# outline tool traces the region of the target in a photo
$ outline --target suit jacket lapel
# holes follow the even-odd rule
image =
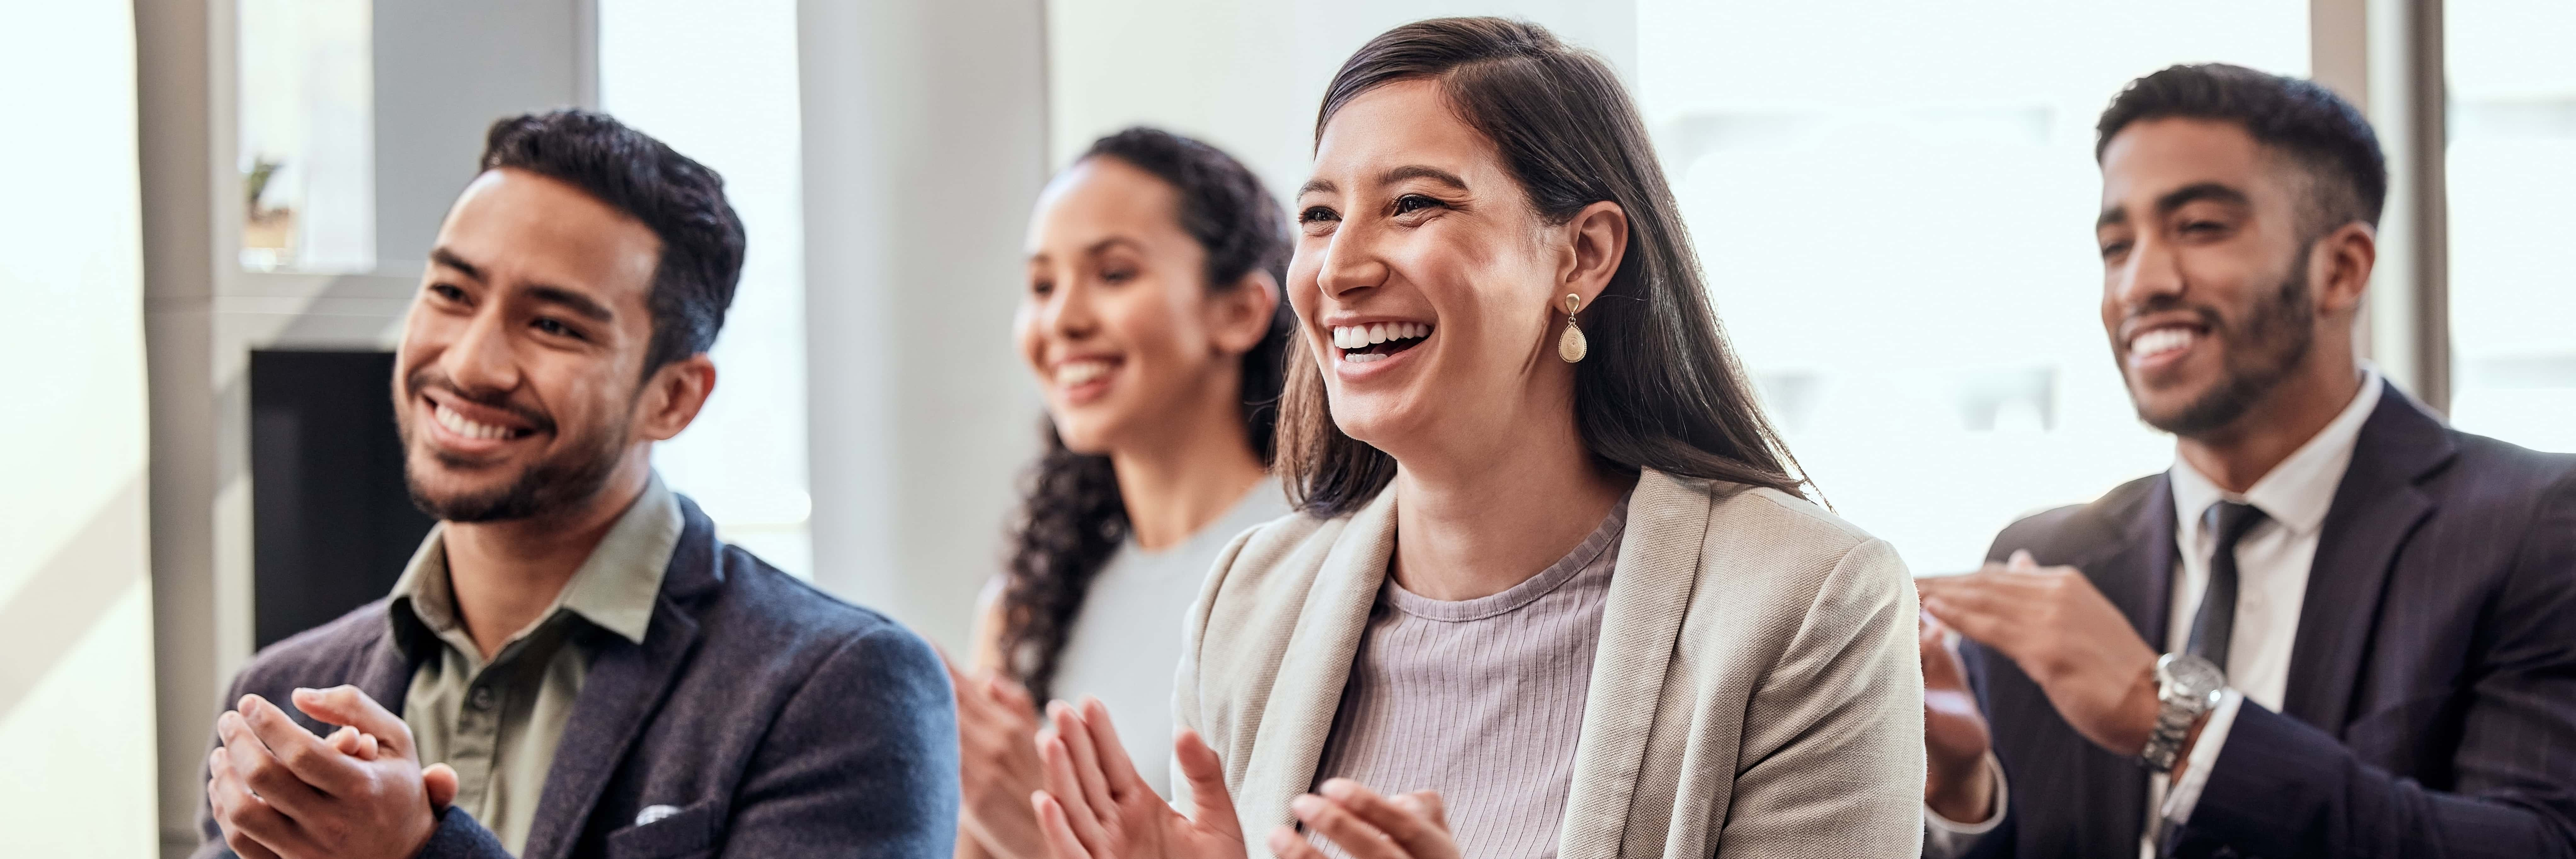
[[[2125,615],[2153,650],[2164,652],[2170,623],[2172,578],[2178,560],[2177,523],[2170,478],[2159,474],[2135,502],[2135,509],[2115,513],[2115,520],[2128,523],[2121,546],[2099,560],[2074,565],[2088,573],[2098,589]]]
[[[1296,797],[1310,790],[1370,614],[1384,580],[1395,542],[1395,489],[1391,485],[1350,520],[1326,556],[1298,616],[1260,722],[1244,780],[1234,799],[1253,859],[1267,859],[1271,855],[1262,842],[1269,830],[1294,821],[1287,806]]]
[[[681,498],[685,524],[641,645],[614,634],[597,634],[598,647],[553,758],[524,851],[524,859],[565,859],[588,825],[588,817],[652,713],[660,706],[697,640],[698,626],[686,605],[720,585],[719,552],[711,522],[693,503]]]
[[[2176,540],[2177,523],[2170,479],[2160,474],[2125,509],[2109,511],[2111,521],[2125,524],[2120,541],[2108,553],[2072,565],[2085,571],[2098,590],[2122,612],[2153,651],[2164,652],[2171,616],[2171,586],[2178,555]],[[2134,846],[2141,837],[2149,784],[2147,774],[2127,759],[2104,754],[2075,755],[2067,764],[2086,771],[2076,782],[2085,793],[2084,808],[2106,810],[2095,821],[2108,837],[2100,843]]]
[[[1669,668],[1698,577],[1712,500],[1706,491],[1651,470],[1642,472],[1631,502],[1626,534],[1614,568],[1574,766],[1574,775],[1560,836],[1560,855],[1566,859],[1610,859],[1617,856]]]
[[[2394,560],[2404,543],[2435,508],[2434,500],[2413,484],[2451,459],[2456,449],[2445,426],[2391,384],[2356,439],[2354,453],[2323,524],[2304,595],[2283,704],[2284,713],[2338,735],[2349,712]]]

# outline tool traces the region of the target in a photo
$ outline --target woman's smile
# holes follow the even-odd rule
[[[1346,380],[1369,377],[1391,369],[1391,362],[1426,342],[1435,329],[1430,323],[1403,321],[1380,321],[1332,325],[1327,328],[1334,343],[1335,369],[1338,376]]]

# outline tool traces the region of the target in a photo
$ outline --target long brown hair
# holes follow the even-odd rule
[[[1047,448],[1028,477],[1006,569],[999,646],[1005,669],[1041,702],[1049,701],[1061,654],[1095,577],[1127,540],[1130,523],[1109,457],[1070,451],[1048,421],[1043,430]],[[1178,192],[1180,225],[1205,249],[1207,289],[1241,289],[1244,278],[1258,270],[1283,283],[1290,250],[1284,211],[1251,170],[1223,152],[1198,141],[1155,128],[1136,126],[1099,139],[1075,163],[1108,157],[1137,168],[1171,185]],[[1241,357],[1239,398],[1244,433],[1266,466],[1272,461],[1283,370],[1294,326],[1292,310],[1281,300],[1262,340]]]
[[[1492,140],[1539,216],[1560,225],[1594,202],[1613,201],[1625,210],[1630,240],[1619,267],[1580,323],[1590,342],[1590,355],[1575,367],[1575,408],[1578,430],[1592,455],[1616,467],[1798,492],[1809,483],[1764,414],[1719,326],[1676,204],[1638,112],[1606,63],[1592,53],[1569,47],[1536,24],[1490,17],[1432,19],[1399,26],[1366,43],[1344,64],[1330,85],[1315,125],[1317,140],[1335,114],[1353,99],[1390,82],[1436,80],[1456,117]],[[1281,414],[1279,467],[1297,504],[1317,516],[1338,516],[1358,509],[1390,483],[1396,472],[1393,457],[1342,432],[1331,416],[1320,368],[1302,336],[1294,342]]]

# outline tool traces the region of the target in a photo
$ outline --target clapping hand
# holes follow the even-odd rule
[[[343,728],[328,737],[316,737],[263,697],[249,694],[217,721],[222,745],[210,753],[208,795],[211,811],[229,847],[244,859],[316,859],[348,857],[406,858],[417,854],[435,828],[435,811],[453,800],[456,790],[455,774],[442,764],[421,769],[406,725],[353,686],[326,690],[296,689],[293,703],[306,714]]]
[[[1193,732],[1184,730],[1175,741],[1176,760],[1193,793],[1194,813],[1184,816],[1163,800],[1141,779],[1119,741],[1105,707],[1095,698],[1085,698],[1079,708],[1058,701],[1049,706],[1050,725],[1040,733],[1036,744],[1045,766],[1045,787],[1030,796],[1053,859],[1243,859],[1246,847],[1216,754]]]
[[[1352,859],[1458,859],[1461,854],[1447,826],[1441,799],[1435,791],[1419,791],[1390,798],[1381,795],[1347,778],[1327,779],[1319,794],[1306,794],[1291,802],[1291,811],[1310,830],[1330,840]],[[1272,831],[1267,844],[1280,859],[1325,859],[1324,855],[1293,827],[1283,825]]]
[[[1924,714],[1928,767],[1925,800],[1940,816],[1955,821],[1973,823],[1991,818],[1996,785],[1985,763],[1991,748],[1990,728],[1971,689],[1955,639],[1941,622],[1924,612],[1919,618],[1918,633],[1921,665],[1924,681]]]
[[[1990,564],[1975,573],[1917,579],[1923,609],[1948,626],[2010,659],[2039,686],[2066,723],[2098,745],[2121,756],[2138,754],[2152,732],[2159,707],[2153,673],[2157,655],[2112,603],[2076,567],[2040,567],[2028,552],[2016,552],[2007,564]]]
[[[1030,796],[1044,785],[1044,767],[1034,742],[1041,724],[1029,693],[1018,684],[989,672],[968,673],[948,664],[958,710],[963,798],[960,814],[964,832],[989,853],[1009,859],[1031,859],[1046,855],[1046,842],[1030,804]]]

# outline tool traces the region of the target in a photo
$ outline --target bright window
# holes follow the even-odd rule
[[[801,145],[796,4],[791,0],[760,0],[715,4],[660,0],[601,0],[599,40],[601,101],[606,111],[719,172],[748,236],[746,264],[726,324],[711,354],[718,368],[718,389],[690,429],[656,449],[655,465],[672,488],[695,499],[715,522],[722,537],[799,576],[811,576],[807,459]]]
[[[2100,203],[2091,125],[2125,82],[2173,63],[2223,61],[2294,75],[2309,69],[2309,4],[2292,0],[2193,0],[2142,5],[2036,2],[1941,4],[1639,0],[1637,90],[1700,250],[1720,316],[1798,456],[1838,513],[1892,542],[1918,573],[1972,569],[2000,527],[2039,508],[2088,500],[2123,482],[2170,466],[2171,440],[2136,421],[2098,318],[2102,273],[2090,230]]]
[[[2445,24],[2450,145],[2447,154],[2453,400],[2451,417],[2459,428],[2544,450],[2576,452],[2576,293],[2563,252],[2576,228],[2576,137],[2576,53],[2567,43],[2576,30],[2576,6],[2557,0],[2488,0],[2447,5]]]

